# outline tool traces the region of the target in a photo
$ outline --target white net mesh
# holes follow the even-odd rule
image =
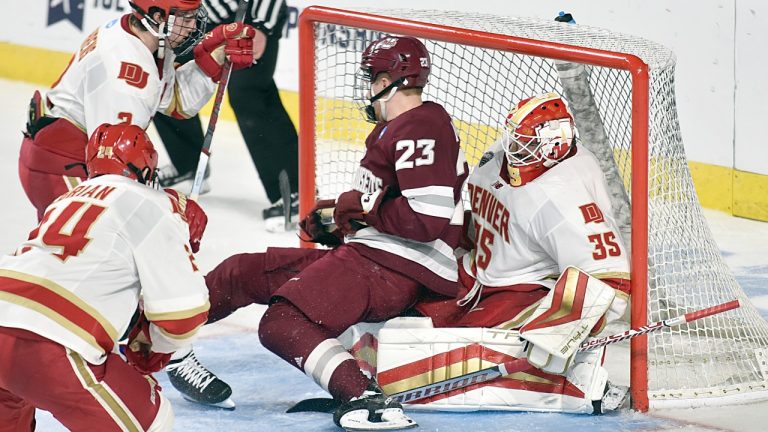
[[[753,308],[724,263],[703,216],[691,178],[681,138],[674,96],[674,54],[667,48],[647,40],[590,27],[519,18],[440,11],[388,10],[363,10],[378,15],[636,55],[649,65],[649,269],[648,321],[653,322],[737,298],[744,304],[740,309],[674,329],[650,334],[648,344],[649,400],[654,401],[688,401],[760,391],[768,389],[764,347],[768,346],[768,327]],[[583,141],[601,160],[627,235],[630,227],[628,191],[631,183],[631,109],[632,81],[628,71],[570,63],[558,63],[550,59],[421,38],[431,53],[433,68],[424,98],[441,103],[453,116],[470,165],[475,165],[486,147],[498,138],[499,128],[513,103],[525,97],[554,90],[563,93],[570,100]],[[373,126],[365,122],[353,100],[354,77],[363,48],[383,33],[327,23],[315,23],[315,110],[316,186],[319,198],[331,198],[348,189],[362,154],[364,139]]]

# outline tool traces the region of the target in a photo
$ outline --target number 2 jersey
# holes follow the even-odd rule
[[[391,121],[378,124],[366,139],[366,151],[354,179],[353,189],[368,194],[387,188],[387,195],[392,197],[384,200],[377,212],[378,225],[360,230],[347,238],[347,242],[358,249],[361,253],[381,265],[407,275],[433,291],[453,297],[457,290],[457,266],[454,251],[460,239],[463,221],[462,188],[468,174],[468,167],[450,116],[439,103],[426,102],[401,114]]]
[[[628,291],[629,268],[628,253],[615,220],[603,174],[594,156],[584,146],[579,146],[575,154],[524,185],[515,187],[509,185],[505,153],[497,142],[484,156],[469,178],[468,185],[475,244],[474,252],[463,257],[460,271],[462,275],[475,276],[485,290],[524,284],[552,287],[555,280],[567,266],[575,266],[601,279],[614,282],[612,286]]]
[[[178,118],[186,118],[195,115],[211,97],[216,84],[201,71],[193,60],[180,66],[174,64],[175,56],[169,48],[165,50],[165,60],[158,60],[145,44],[129,28],[129,14],[105,23],[88,36],[73,56],[66,70],[47,93],[50,116],[67,119],[89,136],[100,124],[128,122],[146,129],[155,112],[159,111]],[[68,155],[83,155],[84,142],[82,148],[58,149]]]
[[[78,353],[90,363],[100,364],[118,341],[129,329],[130,322],[141,302],[145,314],[151,323],[150,334],[155,352],[172,352],[191,343],[198,327],[205,323],[209,306],[207,289],[203,277],[197,269],[188,245],[188,226],[182,219],[183,212],[177,201],[166,194],[121,176],[105,175],[82,183],[50,205],[41,223],[14,254],[0,258],[0,326],[26,329],[58,343]]]

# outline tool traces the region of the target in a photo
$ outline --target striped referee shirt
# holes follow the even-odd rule
[[[284,20],[287,12],[285,0],[250,0],[246,17],[245,22],[261,30],[268,35],[272,35],[274,29],[278,29]],[[234,19],[238,5],[238,0],[202,0],[208,12],[209,20],[212,24],[218,24],[232,22]]]

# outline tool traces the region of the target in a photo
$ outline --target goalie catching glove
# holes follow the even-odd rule
[[[581,343],[589,336],[591,331],[611,307],[616,297],[614,289],[605,283],[574,267],[568,267],[556,282],[555,286],[544,298],[533,314],[520,329],[520,338],[527,342],[526,350],[528,362],[543,371],[562,375],[566,373]],[[623,302],[616,302],[626,306]]]
[[[200,243],[203,235],[206,228],[208,219],[206,214],[202,208],[193,200],[189,199],[182,193],[170,188],[163,189],[169,196],[174,211],[182,216],[182,219],[188,224],[189,230],[189,244],[193,253],[197,253],[200,248]]]
[[[145,375],[148,375],[161,370],[169,363],[172,353],[157,353],[152,351],[152,343],[149,328],[150,323],[142,312],[137,322],[128,335],[128,342],[124,352],[127,362],[133,366],[136,370]]]
[[[257,31],[252,26],[238,22],[216,26],[211,32],[207,33],[203,39],[194,49],[194,58],[199,68],[215,82],[219,82],[222,75],[224,62],[228,59],[232,64],[232,70],[238,70],[251,66],[255,60],[253,40]]]

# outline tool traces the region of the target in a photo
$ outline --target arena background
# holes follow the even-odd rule
[[[276,77],[286,107],[297,125],[298,101],[298,41],[296,23],[302,9],[312,4],[343,8],[347,6],[385,6],[389,8],[449,9],[551,19],[561,10],[566,9],[574,15],[578,23],[605,28],[647,38],[670,47],[677,54],[676,97],[683,137],[694,180],[702,205],[738,216],[768,221],[768,147],[764,145],[761,127],[765,116],[768,97],[768,81],[764,77],[764,43],[768,38],[768,26],[764,26],[768,10],[768,3],[760,0],[621,0],[539,0],[535,2],[515,0],[480,0],[464,2],[390,0],[385,3],[360,0],[311,1],[289,0],[290,18],[281,47]],[[93,29],[104,22],[129,11],[128,0],[25,0],[5,3],[7,21],[0,30],[0,78],[24,81],[46,89],[58,77],[73,52]],[[223,116],[232,120],[232,111],[226,105]],[[201,113],[206,116],[211,110],[208,106]]]

